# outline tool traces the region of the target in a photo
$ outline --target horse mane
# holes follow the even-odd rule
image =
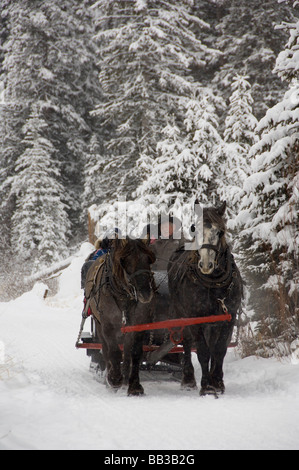
[[[226,226],[225,221],[219,213],[217,209],[214,207],[208,207],[203,209],[203,221],[205,222],[209,222],[218,226],[221,231],[226,232]]]

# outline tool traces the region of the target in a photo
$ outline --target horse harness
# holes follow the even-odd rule
[[[132,281],[136,277],[142,274],[150,274],[151,278],[151,284],[153,287],[153,276],[151,270],[147,269],[140,269],[129,275],[121,263],[124,274],[124,278],[126,282],[118,282],[115,278],[112,265],[113,261],[110,253],[108,253],[105,262],[106,265],[105,270],[105,278],[103,283],[99,286],[98,291],[104,284],[106,287],[110,287],[110,290],[115,297],[121,300],[128,300],[137,302],[137,294],[136,289]]]
[[[235,280],[238,276],[238,269],[235,263],[233,255],[228,246],[221,254],[221,242],[220,239],[217,245],[207,244],[201,245],[199,249],[194,252],[199,257],[199,250],[204,248],[212,250],[216,252],[216,261],[219,272],[219,275],[215,277],[208,277],[200,272],[197,266],[197,263],[188,263],[186,268],[177,273],[178,278],[177,285],[180,286],[185,276],[188,275],[196,285],[199,283],[209,290],[212,289],[216,289],[227,288],[226,297],[217,299],[219,301],[222,311],[226,314],[228,311],[225,302],[233,286]],[[220,256],[225,256],[225,269],[219,269],[219,260]],[[181,264],[181,267],[186,266],[184,259]],[[183,250],[179,249],[178,252]]]
[[[95,300],[98,310],[100,298],[100,292],[102,289],[102,295],[107,295],[112,294],[117,304],[128,301],[138,302],[136,289],[132,281],[137,276],[145,273],[151,275],[152,287],[153,285],[155,289],[153,276],[151,270],[145,269],[140,269],[129,275],[122,266],[125,282],[122,282],[116,279],[113,273],[113,260],[109,251],[105,256],[102,263],[99,264],[92,277],[88,282],[93,283],[88,297],[87,298],[87,304],[84,311],[87,312],[90,301],[92,298]]]

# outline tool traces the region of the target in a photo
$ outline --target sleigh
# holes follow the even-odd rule
[[[87,337],[80,334],[77,347],[85,348],[97,370],[104,374],[107,360],[107,366],[105,378],[108,385],[117,391],[124,384],[128,385],[128,396],[139,396],[144,394],[144,389],[140,381],[140,371],[151,373],[159,371],[166,376],[181,376],[181,387],[188,389],[197,388],[191,352],[195,351],[202,370],[200,396],[212,394],[216,397],[225,391],[223,363],[228,347],[236,346],[236,341],[229,344],[233,335],[235,323],[240,313],[243,294],[243,283],[241,275],[225,237],[226,229],[223,217],[226,206],[225,201],[220,207],[204,207],[202,217],[202,237],[196,237],[196,244],[190,247],[186,244],[179,246],[169,257],[160,253],[156,246],[158,257],[150,246],[149,237],[141,240],[128,238],[114,240],[101,268],[96,265],[88,271],[85,287],[90,287],[91,293],[88,298],[95,321],[97,334],[92,333]],[[166,271],[162,273],[155,273],[155,262],[157,261],[167,261]]]
[[[157,316],[160,320],[149,323],[132,325],[129,326],[124,323],[121,328],[122,338],[127,334],[143,331],[146,332],[143,347],[143,355],[140,370],[144,379],[181,380],[183,355],[184,351],[183,345],[184,333],[184,329],[189,326],[203,324],[215,324],[219,322],[229,322],[233,319],[223,304],[223,314],[211,315],[212,316],[173,319],[167,318],[169,299],[167,288],[163,287],[158,294],[161,307]],[[99,379],[105,376],[106,365],[103,354],[103,345],[100,338],[97,335],[93,317],[90,316],[90,326],[89,331],[81,331],[76,344],[76,348],[86,350],[86,354],[91,358],[90,369]],[[235,331],[234,340],[229,343],[229,348],[237,347],[238,342],[238,326]],[[119,344],[120,351],[124,352],[124,343],[122,340]],[[192,352],[196,352],[196,348],[192,348]],[[86,324],[84,319],[82,325]]]

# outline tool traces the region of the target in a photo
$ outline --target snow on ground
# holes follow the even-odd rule
[[[45,285],[38,283],[32,290],[13,301],[0,304],[0,450],[31,449],[37,450],[56,449],[162,450],[241,449],[299,449],[299,360],[292,358],[280,362],[274,359],[239,358],[236,350],[229,350],[225,362],[226,393],[217,400],[212,397],[199,397],[198,391],[181,391],[178,382],[164,381],[143,381],[146,395],[142,397],[127,397],[125,389],[113,392],[97,381],[89,371],[89,359],[84,351],[75,348],[81,318],[82,294],[80,287],[80,270],[85,256],[82,252],[61,276],[59,293],[54,297],[43,299]],[[197,378],[200,382],[200,369],[194,357]]]

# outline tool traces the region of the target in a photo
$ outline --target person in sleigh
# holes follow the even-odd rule
[[[96,260],[108,253],[111,249],[113,239],[114,239],[121,235],[121,232],[117,227],[106,232],[103,239],[98,239],[95,244],[95,251],[93,251],[85,261],[81,269],[81,288],[85,291],[86,277],[88,272],[90,268]],[[90,309],[87,305],[87,302],[84,291],[84,306],[83,310],[82,315],[89,316],[91,313]]]

